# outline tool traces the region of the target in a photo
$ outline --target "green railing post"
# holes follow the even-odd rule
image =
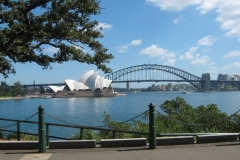
[[[20,123],[21,122],[17,121],[17,140],[20,141]]]
[[[45,129],[44,114],[44,107],[43,107],[40,105],[38,109],[39,111],[39,120],[38,118],[39,127],[38,125],[39,129],[38,127],[39,133],[39,153],[45,153],[46,151],[46,134]]]
[[[46,124],[46,146],[49,146],[49,126],[50,125]]]
[[[149,109],[149,148],[152,149],[156,149],[156,133],[155,118],[155,108],[154,110],[155,106],[151,103],[150,102]]]
[[[83,140],[83,128],[80,128],[80,140]]]
[[[116,133],[117,132],[113,131],[113,139],[117,138],[116,137]]]

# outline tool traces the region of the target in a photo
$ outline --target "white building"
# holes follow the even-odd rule
[[[97,89],[103,90],[101,89],[107,88],[109,87],[112,81],[113,80],[104,79],[104,77],[100,77],[98,74],[98,72],[94,72],[94,70],[92,70],[87,72],[78,80],[80,81],[77,81],[69,79],[64,80],[65,84],[65,85],[60,87],[54,86],[49,86],[55,93],[61,91],[65,90],[72,91],[80,91],[89,90],[93,91]]]

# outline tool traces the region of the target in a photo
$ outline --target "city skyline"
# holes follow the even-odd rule
[[[103,0],[100,4],[103,9],[101,14],[91,18],[97,20],[103,29],[104,38],[99,40],[115,57],[107,65],[115,71],[132,66],[144,64],[155,64],[171,66],[193,74],[200,77],[204,73],[210,73],[212,79],[217,79],[218,74],[240,74],[239,70],[240,66],[240,47],[239,43],[240,37],[240,13],[238,9],[240,6],[240,2],[231,0],[226,2],[218,0],[209,0],[177,1],[171,1],[172,3],[166,0],[146,0],[120,1],[118,0],[111,4]],[[96,70],[96,66],[72,62],[67,62],[63,64],[52,64],[53,70],[45,70],[33,63],[19,64],[13,64],[17,72],[15,75],[11,75],[5,80],[1,74],[0,81],[5,81],[11,85],[15,82],[19,81],[23,84],[32,84],[34,80],[36,84],[45,83],[56,83],[63,82],[64,79],[70,79],[79,80],[79,76],[90,70]],[[46,45],[45,52],[48,54],[52,54],[57,50]],[[132,87],[144,87],[149,86],[149,83],[135,83]],[[105,74],[100,71],[101,76]],[[125,84],[120,84],[120,86],[125,86]]]

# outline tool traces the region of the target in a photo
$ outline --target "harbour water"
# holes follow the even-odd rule
[[[174,99],[178,96],[185,99],[187,103],[195,107],[202,105],[212,104],[217,104],[220,110],[230,115],[240,109],[240,91],[234,91],[232,92],[209,92],[205,93],[201,92],[195,92],[187,94],[183,94],[180,92],[140,92],[136,93],[130,92],[125,96],[107,97],[95,98],[91,97],[85,98],[60,98],[38,99],[3,100],[0,101],[0,118],[16,119],[21,120],[25,119],[37,112],[40,105],[44,106],[45,112],[49,114],[44,117],[46,122],[60,123],[67,122],[75,124],[93,126],[103,126],[104,111],[105,112],[110,115],[113,120],[120,122],[130,119],[148,110],[148,106],[151,102],[156,106],[156,110],[160,110],[159,106],[165,101]],[[57,129],[50,129],[50,133],[58,133],[60,132],[65,135],[70,136],[80,131],[78,130],[73,130],[65,129],[61,130],[56,128]],[[37,127],[31,127],[26,124],[21,125],[21,130],[28,132],[37,133]],[[7,122],[0,121],[0,127],[14,122]],[[37,121],[39,117],[35,116],[30,119],[32,121]]]

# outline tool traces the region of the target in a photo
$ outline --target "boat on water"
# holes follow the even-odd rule
[[[113,93],[117,96],[126,96],[126,94],[124,93],[115,92]]]
[[[41,95],[43,96],[39,95],[37,96],[30,96],[31,99],[37,99],[41,98],[46,99],[53,98],[49,95]]]
[[[45,99],[52,98],[51,96],[50,96],[42,96],[42,98],[47,98]]]
[[[189,92],[187,91],[183,91],[182,94],[189,94]]]

